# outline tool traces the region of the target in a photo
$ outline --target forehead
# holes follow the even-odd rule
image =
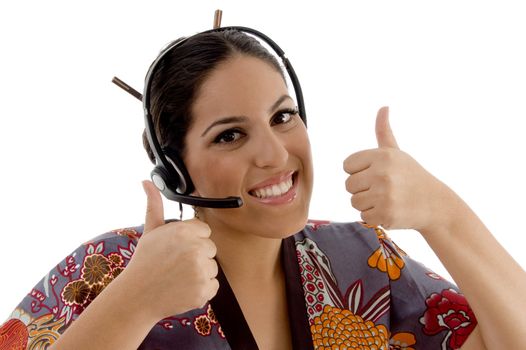
[[[267,109],[281,96],[288,93],[287,87],[281,74],[269,63],[261,59],[244,55],[237,55],[219,64],[204,81],[197,94],[192,109],[193,116],[197,119],[205,117],[221,116],[235,114],[253,114]]]

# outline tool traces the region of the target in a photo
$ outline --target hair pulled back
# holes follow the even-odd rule
[[[183,158],[185,150],[184,140],[192,120],[191,110],[195,98],[202,84],[218,64],[237,54],[243,54],[261,59],[275,68],[284,77],[283,72],[277,59],[262,46],[258,40],[240,31],[230,29],[224,31],[201,33],[188,38],[186,42],[168,52],[158,64],[152,78],[150,97],[150,113],[153,119],[154,128],[161,147],[172,149]],[[145,132],[143,132],[143,144],[151,161],[155,164],[155,157],[148,142]]]

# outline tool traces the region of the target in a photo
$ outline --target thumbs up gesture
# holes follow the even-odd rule
[[[440,223],[440,219],[447,216],[447,195],[451,190],[427,171],[408,154],[400,150],[389,123],[389,111],[387,107],[383,107],[378,112],[376,120],[376,136],[379,148],[356,152],[344,160],[344,169],[349,175],[345,183],[347,191],[351,194],[351,203],[354,208],[360,211],[362,220],[371,225],[376,226],[380,225],[387,229],[413,229],[421,231]]]
[[[136,294],[140,295],[142,304],[148,313],[157,320],[201,307],[217,293],[219,284],[216,278],[218,271],[218,266],[214,258],[216,254],[216,246],[210,238],[211,231],[207,224],[196,219],[184,221],[165,223],[162,200],[159,192],[152,182],[144,180],[143,184],[147,197],[147,211],[143,234],[128,265],[121,275],[134,283],[129,287],[134,289]]]

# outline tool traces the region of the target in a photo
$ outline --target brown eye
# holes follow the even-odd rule
[[[298,114],[298,110],[296,109],[286,109],[280,111],[272,118],[271,125],[284,124],[288,123],[289,122]]]
[[[244,135],[241,131],[234,129],[230,129],[221,133],[215,138],[213,142],[215,143],[222,144],[226,144],[233,143],[244,137]]]

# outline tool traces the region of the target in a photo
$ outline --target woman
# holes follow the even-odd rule
[[[151,100],[155,129],[161,143],[180,155],[195,186],[194,196],[218,198],[237,195],[244,205],[235,209],[196,208],[197,219],[179,222],[165,222],[160,194],[149,180],[143,183],[147,198],[147,213],[144,227],[115,230],[82,245],[37,285],[2,328],[3,348],[36,348],[53,342],[52,349],[183,349],[244,348],[276,349],[341,348],[406,348],[519,349],[525,334],[526,320],[521,311],[526,305],[522,292],[526,286],[525,272],[504,251],[468,206],[452,191],[426,171],[407,154],[399,150],[389,126],[387,108],[380,109],[377,119],[378,149],[358,152],[345,159],[344,168],[350,175],[346,183],[354,207],[362,212],[363,223],[336,224],[307,222],[313,177],[309,142],[305,126],[288,91],[280,66],[254,39],[235,31],[196,35],[165,57],[153,80]],[[379,224],[386,228],[413,228],[420,232],[441,259],[469,301],[470,306],[454,286],[412,260],[386,237]]]

